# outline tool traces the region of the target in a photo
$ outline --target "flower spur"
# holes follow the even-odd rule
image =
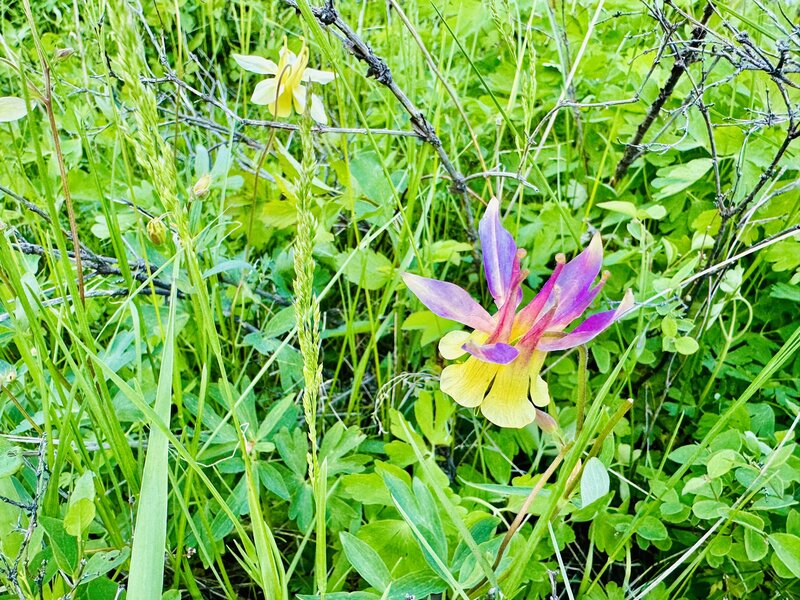
[[[586,311],[602,289],[608,276],[605,272],[596,284],[602,266],[603,250],[599,234],[595,234],[587,248],[568,263],[562,253],[556,257],[556,266],[548,280],[529,304],[517,312],[522,300],[522,283],[529,274],[520,268],[520,261],[525,255],[501,223],[498,199],[491,199],[479,226],[486,282],[498,310],[492,315],[456,284],[404,273],[403,278],[408,287],[428,309],[439,316],[469,326],[473,331],[454,331],[445,335],[439,343],[440,352],[446,360],[457,360],[469,354],[465,361],[447,365],[441,375],[441,389],[463,407],[479,408],[488,421],[503,427],[519,428],[536,421],[544,424],[548,419],[540,409],[550,402],[549,388],[540,373],[547,352],[568,349],[585,344],[606,329],[633,306],[633,296],[629,289],[617,308],[590,316],[569,333],[564,330]]]

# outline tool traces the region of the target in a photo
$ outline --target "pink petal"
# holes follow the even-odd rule
[[[461,347],[476,358],[484,362],[500,364],[507,364],[511,362],[518,356],[519,352],[514,347],[504,343],[484,344],[476,344],[470,340]]]
[[[482,247],[484,268],[489,290],[495,300],[498,307],[503,305],[511,292],[514,262],[517,252],[517,246],[512,236],[502,225],[499,212],[499,201],[492,197],[479,224],[479,233]]]
[[[494,321],[487,311],[476,302],[465,290],[454,284],[407,273],[403,273],[402,276],[407,286],[427,308],[440,317],[458,322],[473,328],[490,334],[494,328]]]
[[[589,317],[571,332],[563,337],[544,339],[540,340],[536,347],[539,351],[553,351],[569,349],[586,343],[602,332],[633,307],[634,299],[632,292],[628,290],[619,306],[615,310],[598,313]]]
[[[532,327],[550,298],[556,284],[565,266],[565,258],[563,254],[559,254],[556,258],[557,264],[551,275],[543,286],[540,291],[528,305],[520,311],[517,317],[519,324],[526,329]]]
[[[554,317],[554,322],[559,323],[574,311],[574,307],[589,290],[600,272],[603,256],[602,241],[599,234],[595,234],[588,247],[575,258],[565,265],[558,282],[561,292],[560,309]]]
[[[601,280],[594,286],[579,293],[572,298],[571,304],[567,305],[562,302],[557,312],[552,324],[553,329],[561,329],[565,328],[572,322],[583,314],[587,310],[604,286],[609,273],[606,273]]]

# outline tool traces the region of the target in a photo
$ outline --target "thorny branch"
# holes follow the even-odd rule
[[[384,59],[376,55],[370,46],[342,19],[333,2],[328,0],[323,7],[312,7],[312,12],[321,26],[338,30],[343,37],[342,44],[354,57],[367,65],[367,77],[371,77],[384,86],[392,93],[409,116],[411,125],[418,136],[432,147],[436,152],[442,165],[447,172],[452,182],[452,190],[461,197],[469,235],[474,248],[477,240],[474,217],[468,196],[466,180],[450,159],[435,129],[426,118],[424,114],[409,98],[393,78],[391,71]],[[295,0],[283,0],[286,4],[299,11],[299,6]],[[476,264],[480,263],[476,255]]]
[[[89,249],[85,244],[78,242],[81,273],[89,278],[97,276],[125,278],[119,266],[117,258],[98,254]],[[130,274],[133,279],[143,285],[142,290],[162,296],[169,297],[173,283],[152,276],[159,268],[142,259],[129,261]],[[59,250],[28,242],[17,231],[13,230],[15,238],[11,243],[11,247],[20,253],[58,259],[62,256]],[[0,184],[0,192],[15,200],[24,208],[51,224],[49,216],[33,202]],[[84,297],[111,296],[120,296],[132,294],[136,291],[125,288],[115,288],[111,290],[95,290],[91,293],[84,291]],[[290,301],[278,295],[256,287],[253,292],[265,300],[283,306],[288,306]],[[240,283],[229,279],[222,274],[217,276],[224,285],[236,286]],[[149,217],[153,217],[150,213],[126,201],[120,201]],[[67,251],[67,258],[78,266],[74,251]],[[178,298],[185,298],[185,293],[178,289]]]
[[[21,511],[18,522],[17,530],[23,536],[15,558],[7,557],[0,552],[0,577],[6,580],[19,599],[24,600],[29,597],[26,593],[19,581],[20,571],[24,561],[27,561],[29,547],[38,524],[38,518],[40,506],[48,486],[50,474],[46,459],[47,439],[43,436],[40,441],[36,459],[36,466],[34,470],[36,485],[33,495],[29,502],[20,502],[0,495],[0,502],[13,506]],[[23,526],[23,517],[27,517],[27,525]]]
[[[632,139],[627,145],[622,158],[619,162],[612,180],[612,185],[619,181],[623,178],[634,161],[644,152],[641,143],[662,109],[667,100],[671,97],[680,78],[692,63],[696,60],[698,50],[707,33],[705,26],[714,11],[713,4],[709,1],[706,6],[701,21],[693,31],[691,40],[683,51],[678,50],[669,78],[662,87],[656,99],[650,107],[645,118],[638,127]],[[665,26],[668,44],[675,27],[668,23],[661,23]]]

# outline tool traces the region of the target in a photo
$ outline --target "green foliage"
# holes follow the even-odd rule
[[[800,596],[800,333],[797,316],[800,293],[798,141],[788,135],[797,117],[797,46],[792,3],[718,2],[700,55],[692,55],[625,172],[615,176],[627,148],[670,77],[677,53],[686,52],[706,3],[686,0],[651,9],[637,0],[503,0],[456,2],[334,2],[342,21],[386,62],[401,98],[386,86],[388,74],[366,68],[351,40],[344,45],[315,19],[307,2],[169,1],[0,2],[0,598],[75,599],[249,597],[349,600],[568,597],[608,600],[627,598],[787,598]],[[552,353],[544,365],[557,431],[498,429],[439,390],[439,338],[461,327],[424,309],[405,288],[399,275],[406,271],[457,282],[489,307],[470,225],[491,195],[501,199],[504,223],[525,251],[524,303],[535,296],[561,252],[571,258],[599,230],[610,277],[590,312],[606,311],[630,287],[639,303],[635,312],[590,344],[587,353]],[[250,100],[257,81],[238,69],[231,53],[277,58],[285,36],[291,49],[309,44],[309,67],[337,73],[328,86],[304,83],[324,104],[330,128],[320,128],[302,116],[277,117]],[[73,249],[81,243],[84,285],[78,286]]]

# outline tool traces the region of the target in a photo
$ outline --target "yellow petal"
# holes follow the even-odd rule
[[[498,369],[499,365],[480,361],[473,357],[469,357],[465,362],[448,366],[442,372],[440,383],[441,390],[452,398],[459,404],[466,407],[475,407],[480,405],[489,386]]]
[[[319,70],[311,68],[306,68],[303,74],[302,80],[305,82],[314,82],[322,84],[326,84],[329,83],[335,79],[335,74],[331,72]]]
[[[324,106],[320,97],[315,94],[311,94],[310,111],[310,115],[318,124],[327,125],[328,121]]]
[[[270,78],[260,81],[255,88],[251,100],[254,104],[267,106],[274,105],[276,97],[277,87],[277,78]]]
[[[307,96],[305,87],[298,85],[293,90],[293,94],[294,108],[298,114],[304,114],[306,108],[306,104]]]
[[[535,406],[540,407],[544,407],[548,405],[550,401],[550,398],[548,384],[544,381],[540,375],[531,378],[531,383],[530,390],[531,398]]]
[[[276,115],[279,117],[286,117],[290,115],[292,111],[292,103],[293,95],[291,90],[288,88],[280,94],[277,99],[277,108]]]
[[[462,347],[471,336],[470,332],[464,331],[451,331],[441,338],[439,345],[439,351],[443,358],[447,360],[455,360],[463,356],[466,352]]]
[[[550,398],[548,385],[540,375],[541,368],[547,353],[535,350],[531,356],[528,368],[528,374],[530,381],[530,396],[534,404],[538,407],[544,407],[549,404]]]
[[[533,422],[536,416],[535,409],[528,398],[529,386],[529,362],[519,359],[507,365],[499,366],[494,384],[481,405],[481,411],[487,419],[498,426],[510,428],[521,428]]]

